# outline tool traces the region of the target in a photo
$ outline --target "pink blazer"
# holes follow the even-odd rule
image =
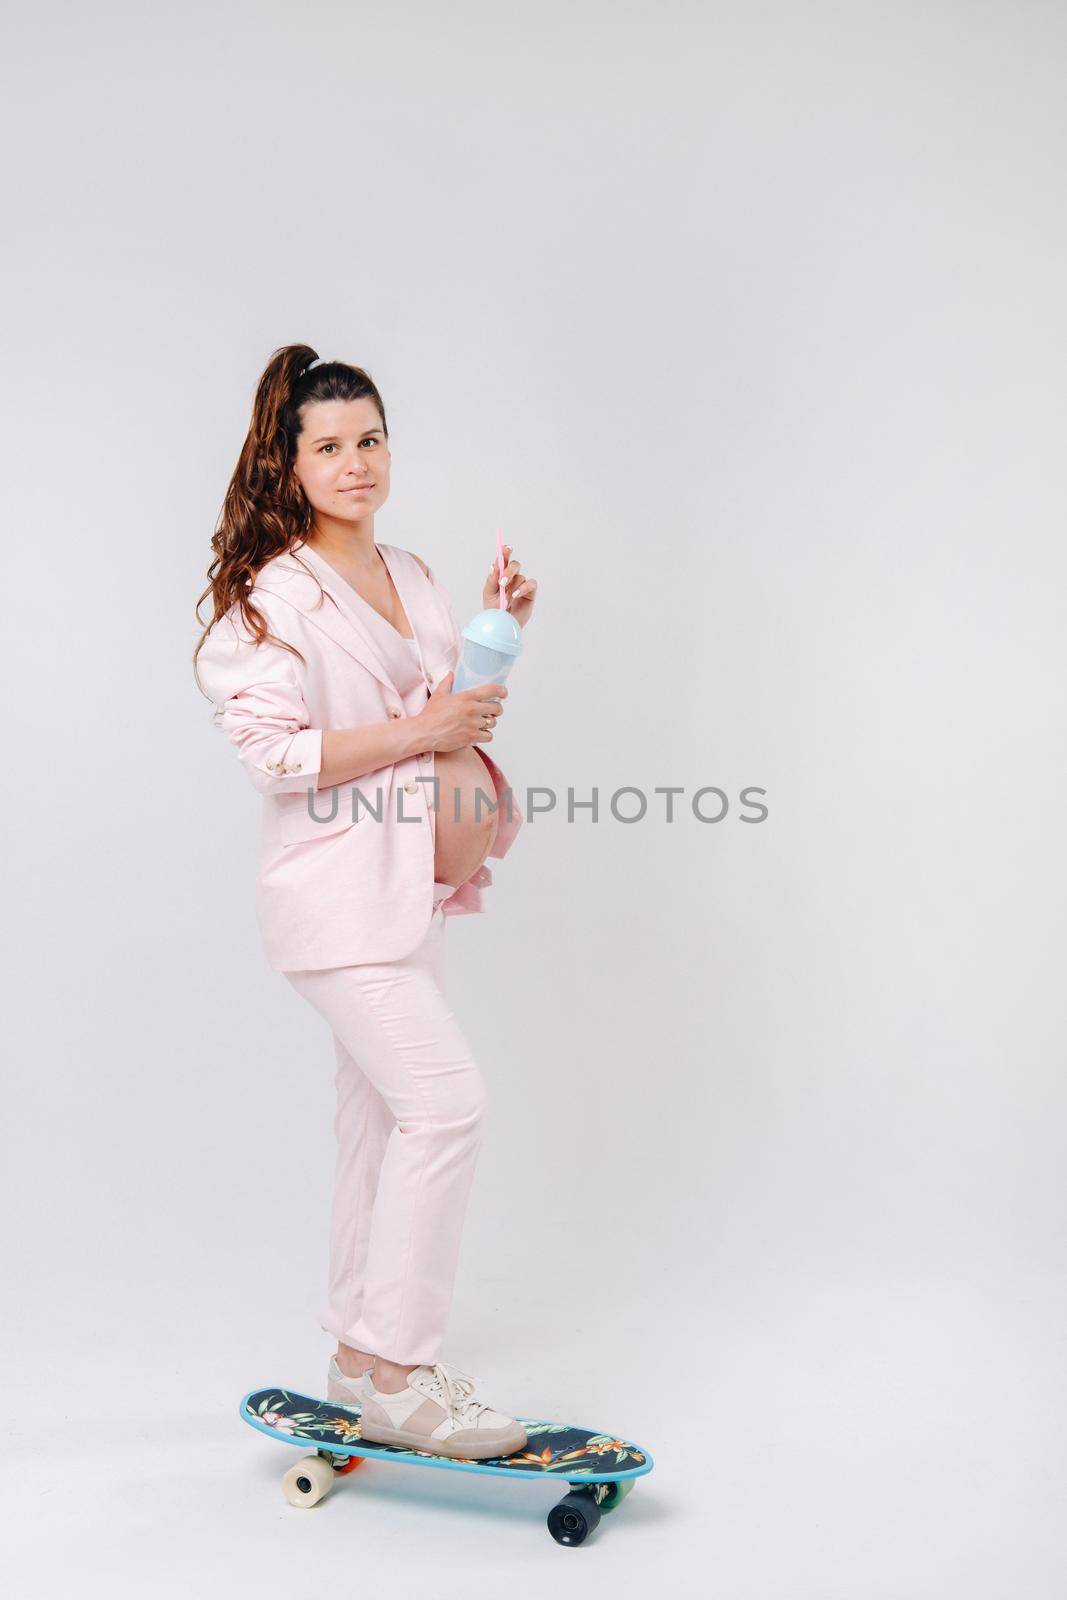
[[[433,910],[435,817],[432,784],[434,752],[425,752],[324,789],[316,788],[314,777],[321,769],[323,732],[419,714],[430,692],[421,681],[405,697],[399,693],[369,635],[331,596],[299,557],[300,543],[262,566],[251,593],[271,632],[300,649],[307,665],[274,643],[255,644],[235,605],[217,622],[203,644],[196,666],[200,681],[215,704],[214,724],[226,734],[263,802],[255,913],[269,965],[279,971],[396,960],[411,952],[424,937]],[[404,548],[378,544],[419,642],[431,689],[458,663],[463,643],[451,597]],[[488,770],[482,816],[496,799],[498,826],[491,856],[504,857],[523,822],[521,799],[484,749],[474,745]],[[485,864],[445,904],[445,915],[483,911],[482,889],[493,881]],[[382,820],[361,805],[353,822],[353,791],[358,789]]]

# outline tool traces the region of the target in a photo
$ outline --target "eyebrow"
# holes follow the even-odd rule
[[[313,445],[323,442],[337,442],[338,436],[324,436],[313,441]],[[366,437],[372,434],[383,432],[380,428],[373,427],[361,432],[360,438]]]

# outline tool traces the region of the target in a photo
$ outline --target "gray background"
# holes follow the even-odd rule
[[[56,6],[9,22],[2,112],[7,153],[6,356],[8,977],[4,1291],[6,1571],[21,1594],[215,1594],[242,1580],[263,1597],[376,1573],[399,1593],[543,1595],[565,1577],[593,1596],[646,1587],[739,1600],[1063,1595],[1063,952],[1064,8],[1005,4],[340,5]],[[542,1526],[552,1487],[370,1466],[312,1514],[286,1508],[277,1481],[293,1458],[238,1423],[238,1396],[260,1381],[321,1388],[330,1343],[319,1331],[332,1148],[332,1051],[326,1027],[264,963],[252,914],[259,800],[218,732],[188,667],[215,520],[266,358],[293,340],[369,367],[390,409],[394,488],[375,531],[434,564],[464,617],[476,609],[498,522],[542,591],[493,752],[515,784],[601,791],[602,821],[538,818],[495,870],[489,914],[449,923],[450,992],[493,1093],[446,1353],[505,1409],[610,1428],[648,1445],[658,1465],[581,1555],[557,1549]],[[605,802],[620,784],[767,789],[767,823],[614,822]]]

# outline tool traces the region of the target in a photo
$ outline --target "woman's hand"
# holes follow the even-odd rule
[[[489,683],[452,694],[451,689],[454,674],[450,671],[434,689],[422,711],[412,721],[419,729],[418,749],[446,752],[493,740],[492,730],[503,709],[501,698],[507,696],[508,690],[502,685]]]
[[[504,550],[507,561],[504,576],[506,595],[506,608],[521,626],[525,626],[531,615],[537,591],[537,580],[524,577],[520,570],[518,561],[510,559],[512,547],[505,544]],[[499,603],[498,566],[495,560],[483,588],[482,609],[496,608]]]

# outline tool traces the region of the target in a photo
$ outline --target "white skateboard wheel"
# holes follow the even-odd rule
[[[299,1507],[310,1507],[322,1500],[332,1487],[335,1474],[331,1464],[316,1454],[304,1457],[286,1472],[282,1481],[283,1492],[289,1504]]]

